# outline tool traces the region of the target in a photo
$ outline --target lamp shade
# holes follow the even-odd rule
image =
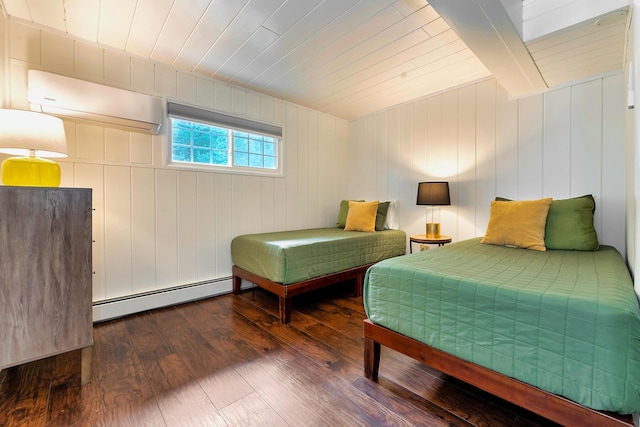
[[[67,157],[67,145],[63,122],[60,118],[41,113],[24,110],[0,109],[0,153],[15,155],[28,155],[33,149],[36,157]]]
[[[418,186],[417,199],[417,205],[450,205],[449,187],[448,182],[420,182]]]

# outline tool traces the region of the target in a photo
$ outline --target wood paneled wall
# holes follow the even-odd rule
[[[348,125],[346,121],[237,87],[182,72],[120,52],[72,39],[61,33],[48,32],[12,19],[9,23],[10,68],[10,107],[27,109],[27,70],[33,68],[194,104],[282,125],[284,129],[285,178],[250,176],[178,169],[165,166],[167,151],[166,125],[160,135],[154,136],[66,120],[65,125],[70,148],[70,157],[60,161],[62,172],[62,186],[93,188],[93,208],[94,267],[93,300],[98,301],[225,277],[231,275],[230,240],[238,234],[310,227],[331,226],[337,217],[339,202],[346,194],[347,147]]]
[[[424,233],[425,209],[416,205],[417,182],[432,180],[446,180],[450,182],[452,205],[441,209],[442,232],[458,240],[484,235],[488,223],[491,200],[498,196],[519,199],[550,197],[558,199],[593,194],[597,205],[595,221],[600,242],[614,246],[625,255],[625,87],[622,73],[519,99],[511,99],[493,79],[402,105],[350,122],[349,131],[352,165],[349,177],[349,197],[371,200],[399,199],[400,225],[409,234]]]

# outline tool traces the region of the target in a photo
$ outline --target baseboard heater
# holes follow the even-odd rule
[[[197,300],[224,294],[232,292],[232,277],[224,277],[217,279],[142,293],[111,299],[98,301],[93,303],[93,322],[100,322],[144,311]],[[248,288],[253,286],[250,282],[243,282],[242,287]]]

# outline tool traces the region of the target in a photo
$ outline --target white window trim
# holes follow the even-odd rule
[[[166,166],[170,168],[210,172],[261,176],[284,177],[284,130],[281,125],[217,111],[201,107],[167,100],[167,133]],[[171,118],[174,118],[227,128],[237,131],[269,136],[278,139],[277,148],[277,155],[278,167],[273,169],[237,166],[231,165],[227,166],[208,164],[173,161],[173,148]]]

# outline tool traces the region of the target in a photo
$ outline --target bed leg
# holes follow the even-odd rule
[[[364,274],[360,275],[358,275],[355,280],[355,287],[354,292],[355,290],[355,296],[358,297],[362,296],[363,288],[363,282]]]
[[[633,419],[634,427],[640,427],[640,413],[633,413],[632,418],[633,416]]]
[[[237,276],[238,275],[233,275],[232,282],[232,290],[234,295],[236,295],[240,294],[241,286],[241,281],[242,281],[241,277]]]
[[[369,338],[364,337],[364,373],[365,377],[374,381],[378,381],[378,376],[381,352],[381,345]]]
[[[286,324],[289,323],[291,314],[292,306],[292,297],[285,297],[279,296],[279,313],[280,319],[282,324]]]

